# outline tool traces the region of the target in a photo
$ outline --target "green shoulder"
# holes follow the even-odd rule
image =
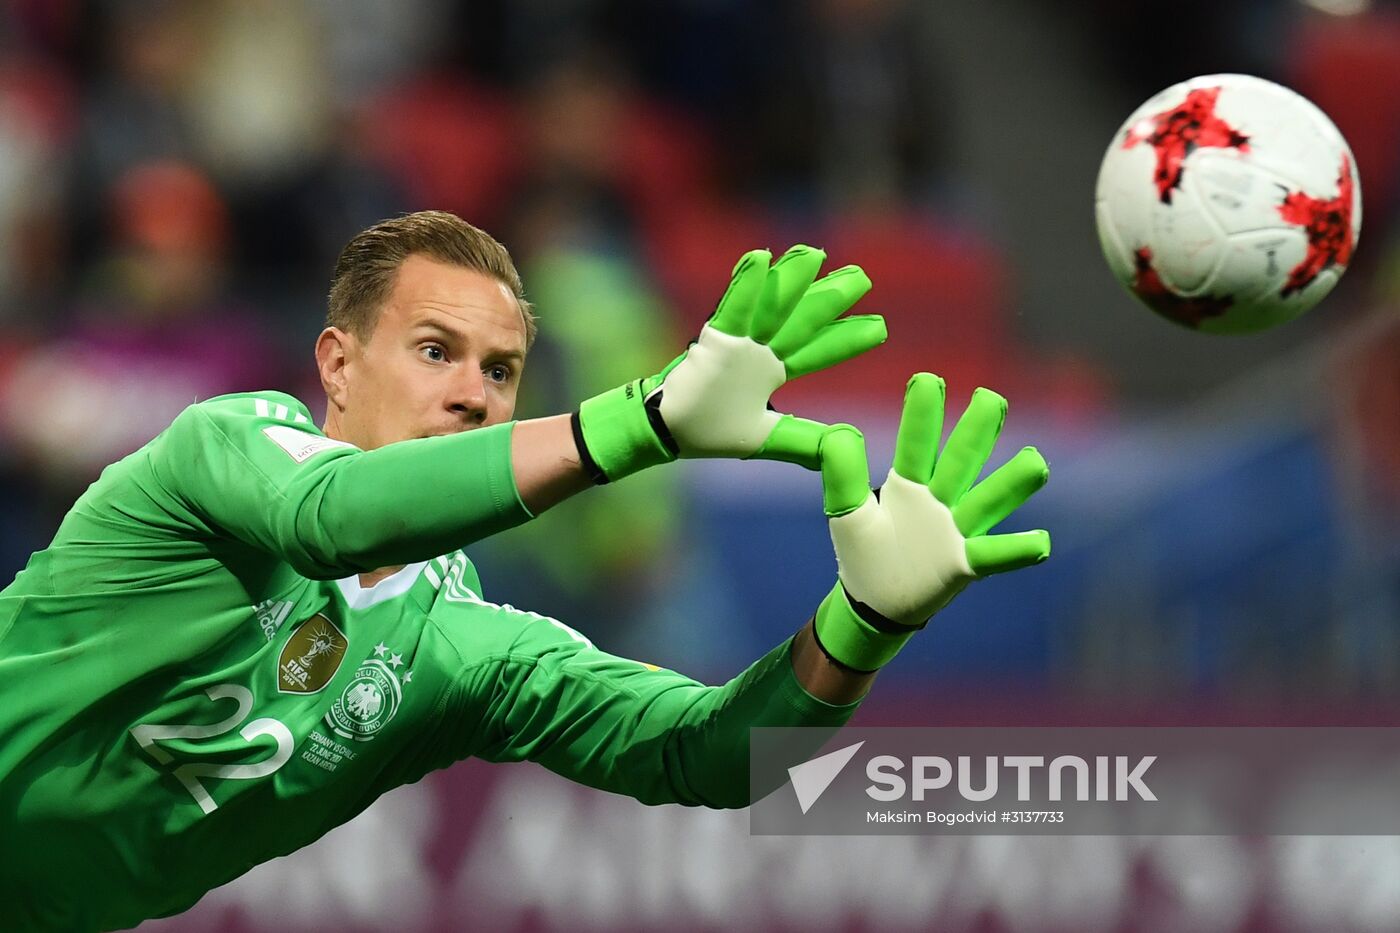
[[[261,468],[275,473],[303,463],[312,456],[326,450],[357,450],[351,444],[327,438],[316,424],[305,404],[289,394],[275,391],[224,394],[187,407],[157,441],[157,451],[180,459],[199,459],[218,446],[229,445],[240,450]]]
[[[284,392],[268,390],[264,391],[227,394],[200,401],[188,407],[182,415],[195,411],[201,412],[216,422],[245,419],[288,422],[320,433],[307,406],[297,398]]]

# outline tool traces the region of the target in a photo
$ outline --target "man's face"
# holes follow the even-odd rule
[[[508,421],[512,416],[525,353],[526,328],[518,305],[509,288],[487,275],[416,254],[404,260],[368,341],[343,334],[344,364],[337,386],[326,385],[332,400],[326,430],[367,450],[409,438],[449,434]],[[327,370],[322,359],[323,380]]]

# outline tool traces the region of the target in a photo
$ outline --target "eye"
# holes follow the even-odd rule
[[[504,384],[509,381],[512,373],[511,369],[507,366],[500,364],[496,364],[488,367],[487,372],[490,378],[495,382]]]
[[[437,363],[446,361],[447,357],[445,349],[439,344],[431,343],[422,345],[419,349],[420,355],[429,362]]]

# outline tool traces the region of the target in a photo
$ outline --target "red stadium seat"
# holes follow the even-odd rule
[[[699,200],[709,180],[713,160],[709,140],[699,126],[682,114],[651,101],[639,100],[631,103],[622,119],[617,141],[617,161],[614,181],[644,224],[651,227]]]
[[[510,103],[499,96],[455,77],[422,76],[392,90],[366,106],[360,138],[377,164],[402,187],[414,209],[431,208],[448,210],[467,218],[480,219],[498,216],[516,169],[514,149],[516,134]]]
[[[974,234],[922,217],[910,216],[864,220],[844,220],[830,224],[823,244],[835,261],[859,263],[870,276],[874,287],[859,309],[884,314],[890,331],[890,342],[839,371],[839,389],[843,395],[860,394],[885,402],[899,398],[908,376],[917,371],[933,371],[947,378],[955,398],[962,397],[976,384],[1004,385],[1003,376],[1016,367],[1018,353],[1006,325],[1008,303],[1006,283],[1008,268],[998,251]],[[791,392],[831,392],[831,380],[813,381],[809,390],[801,382],[794,385]]]
[[[1379,213],[1394,205],[1400,173],[1400,12],[1388,11],[1348,18],[1310,17],[1295,38],[1295,50],[1286,58],[1295,65],[1290,79],[1295,89],[1312,100],[1330,116],[1350,144],[1357,161],[1366,207]]]

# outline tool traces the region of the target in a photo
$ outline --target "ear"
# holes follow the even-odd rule
[[[344,410],[348,400],[347,364],[358,348],[354,336],[336,327],[328,327],[321,332],[316,341],[315,354],[321,383],[330,404],[335,409]]]

